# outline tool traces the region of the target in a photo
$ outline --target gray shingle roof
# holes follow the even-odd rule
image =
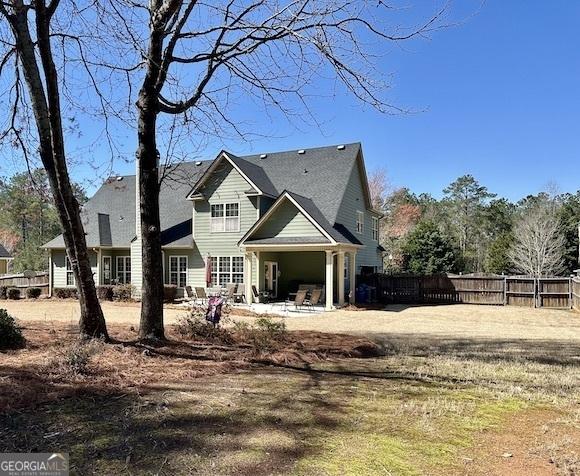
[[[11,258],[11,256],[9,252],[0,244],[0,258]]]
[[[324,222],[324,228],[336,241],[360,244],[342,225],[336,223],[337,214],[352,171],[361,148],[360,143],[352,143],[340,149],[336,146],[305,149],[302,155],[297,150],[271,153],[245,156],[240,157],[227,153],[238,168],[267,195],[276,197],[286,189],[303,198],[315,220]],[[88,247],[97,247],[110,242],[112,247],[128,247],[135,236],[135,175],[108,180],[84,206],[83,214]],[[214,161],[184,162],[165,172],[167,177],[162,183],[160,201],[162,240],[163,246],[192,246],[191,225],[192,213],[191,208],[185,200],[191,189]],[[64,248],[64,240],[59,236],[44,246],[48,248]],[[110,216],[108,227],[105,218],[99,218],[99,214]]]

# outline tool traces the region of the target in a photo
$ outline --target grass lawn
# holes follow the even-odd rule
[[[25,333],[30,342],[29,349],[0,355],[0,402],[4,402],[4,411],[0,413],[0,451],[68,451],[76,474],[288,474],[307,475],[442,474],[571,475],[580,472],[580,380],[577,340],[544,340],[526,336],[515,337],[454,335],[451,329],[413,334],[377,332],[375,336],[385,354],[381,357],[355,358],[343,356],[322,336],[299,335],[305,344],[265,358],[220,345],[176,341],[160,349],[129,345],[135,334],[129,325],[111,325],[111,332],[120,343],[103,347],[92,355],[86,374],[67,376],[50,360],[73,342],[70,328],[65,325],[27,322]],[[345,336],[336,347],[358,346],[360,342]],[[361,320],[371,318],[360,310]]]

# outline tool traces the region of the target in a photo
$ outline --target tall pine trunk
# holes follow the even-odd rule
[[[108,339],[106,324],[97,295],[88,253],[84,229],[80,214],[80,208],[75,196],[70,180],[66,163],[57,74],[52,55],[50,41],[50,18],[52,13],[47,11],[43,0],[35,1],[36,34],[45,82],[43,82],[28,24],[27,9],[20,1],[15,0],[12,7],[13,13],[6,14],[15,37],[18,55],[31,101],[39,137],[39,155],[47,173],[53,196],[63,230],[63,235],[68,255],[72,265],[78,288],[81,311],[79,324],[81,337],[98,337]]]

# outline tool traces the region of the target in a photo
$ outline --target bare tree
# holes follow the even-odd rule
[[[565,239],[556,212],[556,204],[551,200],[543,200],[525,209],[514,226],[514,242],[509,252],[509,257],[518,271],[535,277],[539,277],[558,274],[563,270],[563,263],[565,248]]]
[[[28,166],[31,159],[27,138],[18,124],[19,108],[33,115],[36,131],[33,141],[38,144],[38,154],[47,173],[62,227],[67,253],[72,265],[77,285],[81,310],[80,317],[80,331],[82,336],[108,338],[105,321],[97,296],[79,206],[69,176],[66,159],[58,74],[54,59],[52,47],[53,34],[50,28],[59,6],[59,0],[52,0],[47,4],[45,0],[36,0],[28,2],[21,0],[0,0],[0,19],[7,24],[12,35],[11,42],[5,30],[1,40],[5,51],[0,61],[0,76],[9,64],[13,65],[13,85],[11,90],[14,97],[8,127],[2,134],[1,141],[10,136],[21,149]],[[25,79],[22,83],[21,73]]]
[[[134,55],[124,54],[125,70],[143,61],[138,73],[140,85],[137,89],[138,141],[137,157],[139,174],[143,274],[140,337],[163,338],[163,289],[159,210],[159,180],[158,161],[162,155],[158,137],[162,124],[174,124],[174,120],[163,117],[181,116],[180,125],[201,141],[209,133],[221,138],[232,132],[243,138],[247,131],[231,111],[234,104],[253,100],[263,105],[267,115],[277,112],[290,119],[318,121],[309,109],[312,97],[321,95],[317,82],[322,78],[332,78],[357,99],[384,113],[401,113],[401,109],[387,102],[384,95],[388,85],[384,74],[376,68],[385,43],[400,42],[424,35],[437,28],[445,8],[427,15],[425,21],[410,27],[392,26],[404,13],[384,2],[361,0],[223,0],[212,2],[173,0],[152,0],[145,4],[124,0],[100,1],[97,16],[115,39],[125,43],[124,51],[134,50]],[[107,17],[111,11],[117,13],[114,21]],[[338,93],[330,88],[330,95]]]

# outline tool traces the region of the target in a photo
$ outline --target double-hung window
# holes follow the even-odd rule
[[[240,229],[240,204],[234,201],[233,203],[211,204],[210,209],[211,216],[210,219],[210,228],[211,232],[238,232]]]
[[[378,217],[372,217],[372,238],[375,242],[379,240],[379,221]]]
[[[117,279],[119,284],[131,284],[131,260],[130,256],[116,256],[117,272]]]
[[[71,262],[67,255],[66,260],[66,285],[69,286],[74,286],[75,284],[75,278]]]
[[[188,256],[169,256],[169,283],[178,287],[183,288],[187,286],[187,280]]]
[[[363,234],[364,230],[364,213],[361,211],[357,211],[356,214],[356,232],[360,234]]]
[[[240,256],[223,256],[219,257],[212,257],[212,285],[226,286],[229,283],[242,283],[244,279],[244,258]]]

